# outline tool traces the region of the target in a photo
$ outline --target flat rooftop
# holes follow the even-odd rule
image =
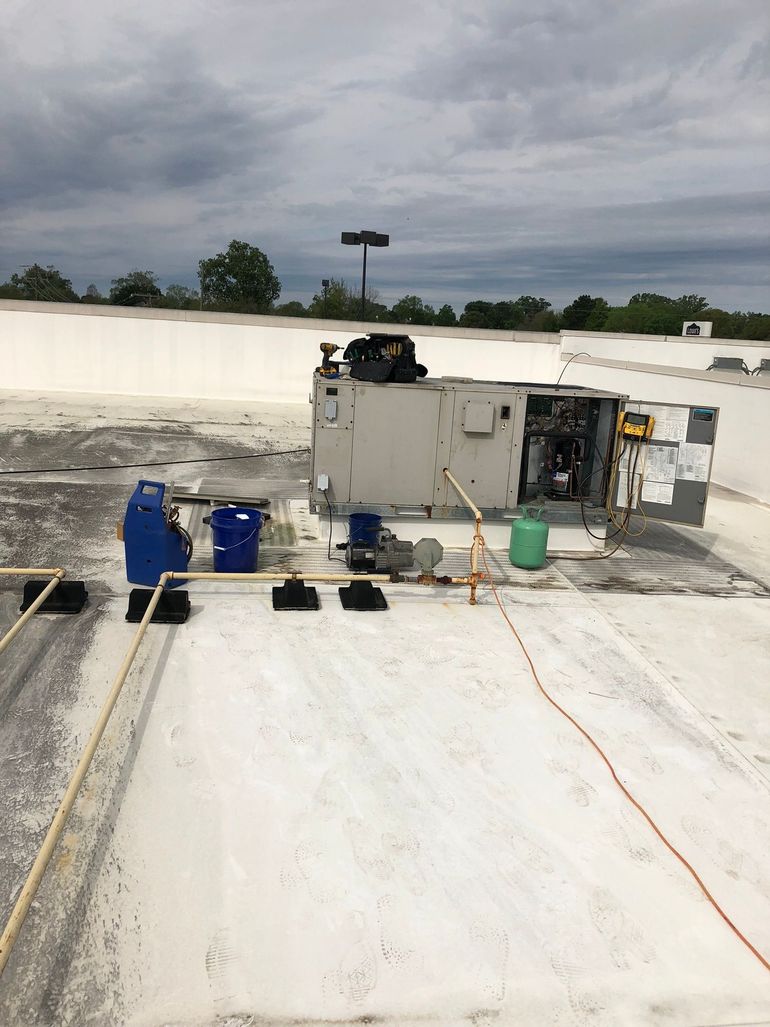
[[[0,1023],[25,1025],[122,1024],[143,1027],[357,1024],[418,1025],[741,1025],[770,1023],[770,978],[618,789],[594,749],[541,695],[488,587],[471,608],[466,590],[386,586],[387,613],[344,612],[333,585],[319,585],[320,612],[280,614],[271,609],[270,586],[191,582],[192,615],[184,626],[151,625],[0,985]],[[756,948],[770,957],[770,507],[713,485],[704,530],[654,524],[615,558],[588,563],[554,558],[540,572],[517,571],[497,549],[489,554],[501,597],[550,693],[598,740],[628,786]],[[140,476],[192,486],[204,479],[258,480],[274,516],[262,539],[261,568],[327,565],[318,523],[302,514],[310,434],[308,405],[142,400],[108,395],[0,393],[0,471],[97,465],[101,470],[1,476],[0,565],[61,566],[88,585],[89,603],[78,617],[36,616],[0,660],[0,914],[5,922],[136,627],[124,622],[129,589],[115,527]],[[183,504],[196,544],[195,569],[212,566],[205,504]],[[22,581],[0,581],[0,635],[17,620]],[[467,568],[467,549],[447,552],[446,567]],[[162,465],[195,457],[228,461]]]

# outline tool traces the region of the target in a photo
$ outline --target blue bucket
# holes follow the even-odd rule
[[[258,559],[259,535],[264,517],[260,511],[244,508],[228,507],[214,510],[211,515],[211,524],[213,539],[214,568],[216,572],[227,573],[252,573],[256,571]]]
[[[380,515],[368,513],[352,513],[349,518],[349,539],[351,543],[360,542],[371,544],[376,544],[382,529],[382,519]]]

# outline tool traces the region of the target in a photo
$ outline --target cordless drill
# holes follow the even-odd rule
[[[322,375],[335,375],[339,373],[339,362],[331,361],[330,357],[341,348],[333,344],[324,342],[320,344],[320,349],[323,355],[322,361],[322,365],[315,370]]]

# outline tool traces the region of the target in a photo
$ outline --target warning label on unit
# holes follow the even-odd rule
[[[642,501],[663,505],[672,505],[673,501],[674,484],[669,484],[645,481],[642,487],[641,496]]]
[[[677,448],[672,446],[658,446],[650,444],[646,454],[645,481],[673,484],[676,478],[677,458]]]
[[[707,482],[711,449],[709,445],[682,442],[678,448],[678,460],[676,472],[676,478],[686,480]]]
[[[650,405],[645,404],[640,410],[644,413],[651,415],[654,419],[652,441],[682,442],[686,437],[690,411],[689,407],[664,406]]]

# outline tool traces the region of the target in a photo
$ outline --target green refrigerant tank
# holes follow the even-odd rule
[[[517,567],[525,569],[536,569],[541,567],[545,564],[549,530],[548,525],[540,519],[544,510],[543,506],[522,505],[523,516],[519,519],[515,520],[512,526],[509,553],[510,562]]]

